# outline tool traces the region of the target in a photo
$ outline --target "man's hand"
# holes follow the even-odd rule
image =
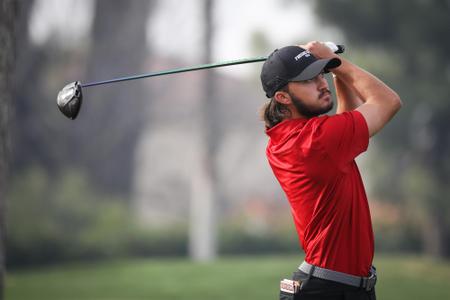
[[[307,50],[312,53],[315,57],[319,59],[330,58],[338,58],[340,57],[336,54],[327,46],[324,43],[316,41],[312,41],[304,45],[298,45],[301,47]]]

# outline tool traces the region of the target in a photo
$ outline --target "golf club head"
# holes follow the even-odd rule
[[[82,91],[80,82],[76,81],[68,84],[58,93],[57,100],[57,105],[59,109],[64,115],[70,119],[74,120],[77,116],[81,107],[82,103]]]

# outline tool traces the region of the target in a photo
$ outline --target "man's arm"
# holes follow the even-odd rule
[[[367,123],[369,130],[369,135],[372,136],[382,129],[392,118],[402,106],[401,100],[397,93],[390,88],[380,80],[373,75],[346,60],[341,58],[342,64],[331,71],[347,85],[355,90],[360,95],[364,102],[364,104],[360,105],[357,109],[364,117]]]
[[[397,93],[390,88],[375,76],[344,59],[339,57],[342,62],[340,66],[331,70],[335,75],[358,94],[364,103],[356,108],[364,117],[369,129],[369,135],[373,136],[387,124],[402,106],[401,100]],[[325,58],[338,57],[326,46],[319,42],[310,42],[305,47],[314,55],[319,58]]]
[[[333,79],[336,91],[337,101],[337,108],[336,113],[338,114],[344,112],[353,110],[357,108],[364,103],[364,102],[359,95],[342,81],[342,80],[333,74]]]

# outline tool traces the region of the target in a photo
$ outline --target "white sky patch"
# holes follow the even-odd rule
[[[315,26],[315,17],[309,2],[296,2],[289,4],[279,0],[267,0],[263,1],[253,0],[216,0],[214,11],[214,31],[213,62],[224,61],[262,55],[253,53],[252,46],[252,35],[257,31],[263,33],[274,48],[297,43],[299,38],[303,36],[310,36]],[[147,39],[150,46],[160,55],[169,55],[198,63],[208,63],[201,60],[203,48],[203,19],[202,0],[179,1],[175,0],[166,0],[159,2],[148,24],[148,32]],[[233,76],[244,77],[251,73],[254,66],[243,66],[220,69],[221,72],[226,72]]]
[[[215,59],[221,60],[233,58],[241,58],[253,56],[267,55],[276,48],[299,43],[301,37],[305,37],[313,33],[315,26],[315,18],[311,7],[308,3],[302,2],[298,2],[286,4],[286,1],[274,0],[267,0],[263,1],[253,0],[219,0],[216,7],[216,16],[217,24],[214,51],[214,55]],[[240,77],[246,77],[254,73],[255,68],[260,68],[261,64],[244,65],[239,67],[220,70],[230,75]],[[272,48],[266,49],[267,53],[255,53],[252,44],[252,37],[255,32],[262,32]]]
[[[221,0],[217,2],[216,13],[217,26],[215,52],[216,56],[221,57],[226,57],[241,56],[246,53],[251,55],[251,38],[255,31],[263,32],[271,44],[276,47],[298,43],[298,38],[304,36],[311,34],[314,29],[315,19],[311,8],[307,3],[297,2],[290,4],[284,4],[285,1],[269,0],[264,1],[252,0]]]
[[[147,44],[151,47],[160,55],[179,57],[182,60],[194,60],[199,58],[201,54],[203,39],[202,20],[203,22],[202,0],[192,0],[186,1],[172,0],[157,1],[157,5],[153,9],[151,16],[147,25]]]
[[[41,45],[45,44],[48,40],[54,37],[60,42],[60,45],[67,48],[76,47],[82,38],[86,36],[92,25],[94,9],[94,1],[86,0],[37,0],[34,5],[29,24],[31,38],[32,42]]]

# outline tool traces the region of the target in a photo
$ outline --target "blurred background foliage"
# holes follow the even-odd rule
[[[90,260],[114,257],[145,256],[188,256],[189,222],[185,216],[169,224],[147,226],[138,217],[133,203],[136,165],[143,164],[135,156],[139,141],[150,125],[155,131],[163,127],[157,120],[172,122],[203,118],[196,111],[197,103],[176,92],[172,86],[161,81],[141,81],[90,91],[79,120],[72,122],[65,120],[55,108],[56,92],[71,78],[95,79],[148,70],[148,66],[165,66],[164,60],[147,47],[143,38],[145,27],[159,1],[94,1],[92,29],[89,36],[76,47],[66,48],[52,38],[43,44],[32,43],[28,34],[33,6],[40,1],[18,1],[16,70],[14,74],[14,96],[11,134],[13,146],[6,215],[7,228],[7,265],[12,268],[74,260]],[[448,258],[450,254],[450,203],[449,198],[450,136],[447,125],[450,114],[450,40],[450,2],[445,0],[423,1],[318,0],[308,2],[314,9],[320,24],[339,30],[348,49],[346,57],[376,74],[400,94],[404,102],[404,108],[386,128],[371,143],[371,150],[361,163],[367,185],[373,216],[377,251],[426,254],[436,258]],[[220,216],[218,220],[218,254],[298,253],[298,243],[287,205],[274,181],[255,181],[255,186],[265,191],[272,185],[265,197],[276,199],[276,207],[269,201],[261,208],[250,201],[234,201],[226,192],[227,176],[222,176],[216,173]],[[217,140],[221,140],[235,126],[251,132],[249,142],[258,146],[254,136],[264,139],[262,127],[254,113],[262,98],[255,68],[252,80],[235,79],[233,87],[212,94],[219,104],[212,111],[211,119],[219,124]],[[254,54],[265,54],[282,45],[272,45],[261,29],[253,34]],[[236,98],[227,94],[242,87],[259,92],[245,93],[249,100],[240,106],[231,105]],[[258,169],[249,174],[236,172],[240,182],[249,182],[248,178],[258,178]],[[174,201],[180,206],[189,201],[189,196],[181,192]],[[239,157],[242,166],[248,159],[245,145]],[[195,78],[186,80],[193,93],[198,82]],[[210,155],[216,158],[220,153],[220,145],[215,144]],[[174,178],[172,184],[162,188],[183,190]],[[299,1],[291,0],[278,2],[287,8]],[[223,151],[231,154],[240,144],[236,143]],[[157,159],[170,161],[174,158],[160,153]],[[315,34],[308,33],[308,37],[299,34],[299,44]],[[175,60],[175,66],[186,65],[185,61]],[[185,83],[173,81],[179,90]],[[183,133],[196,132],[189,127]]]

